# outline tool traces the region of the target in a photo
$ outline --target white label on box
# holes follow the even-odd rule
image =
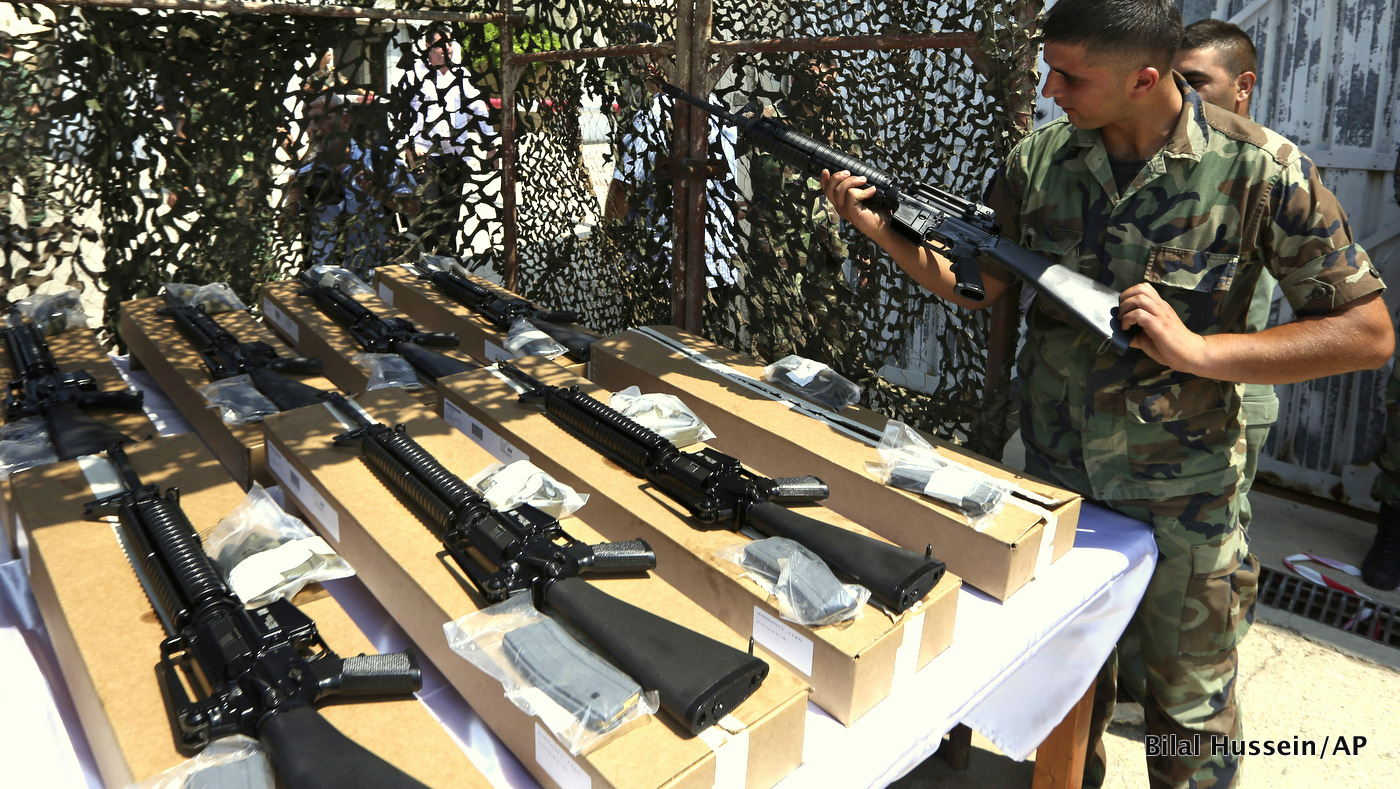
[[[265,318],[281,330],[296,345],[299,341],[298,330],[295,322],[279,309],[269,300],[269,299],[263,298],[263,313]]]
[[[381,300],[392,307],[394,303],[393,294],[386,283],[380,282],[378,285],[378,294]]]
[[[452,401],[444,397],[444,420],[486,450],[498,461],[507,464],[522,460],[529,460],[528,455],[500,437],[479,421],[469,415]]]
[[[1047,571],[1053,559],[1054,547],[1054,541],[1057,529],[1057,520],[1052,514],[1048,519],[1044,528],[1039,551],[1037,556],[1034,577],[1039,578]]]
[[[746,725],[732,715],[727,715],[714,725],[709,727],[700,733],[699,737],[716,755],[715,780],[713,786],[722,789],[743,789],[747,783],[747,769],[749,749],[749,737]]]
[[[814,646],[812,641],[756,605],[754,609],[753,636],[756,642],[806,676],[811,678]]]
[[[542,769],[563,789],[591,789],[591,778],[543,726],[536,722],[535,727],[535,759]]]
[[[484,355],[487,360],[491,362],[502,361],[509,361],[517,358],[517,355],[502,347],[497,345],[487,339],[484,343]]]
[[[340,532],[337,512],[321,494],[293,467],[271,442],[266,442],[265,449],[269,468],[273,475],[296,500],[301,505],[304,512],[336,543],[340,543]]]
[[[925,623],[925,613],[921,612],[916,615],[905,619],[903,623],[902,642],[896,651],[893,682],[895,688],[914,676],[918,668],[918,661],[921,649],[923,631]]]

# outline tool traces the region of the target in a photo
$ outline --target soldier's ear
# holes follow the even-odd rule
[[[1235,78],[1236,98],[1237,102],[1247,102],[1252,96],[1257,80],[1256,74],[1253,72],[1245,71]]]

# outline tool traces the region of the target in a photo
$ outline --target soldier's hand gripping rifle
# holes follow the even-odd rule
[[[944,575],[945,563],[931,557],[931,545],[923,555],[898,546],[828,524],[786,508],[786,504],[815,502],[828,497],[827,485],[815,477],[769,479],[744,469],[739,460],[709,448],[696,452],[683,452],[670,441],[574,387],[567,389],[545,384],[506,362],[499,362],[499,371],[528,388],[521,401],[539,405],[556,424],[633,474],[646,479],[703,523],[725,523],[735,531],[747,526],[767,536],[784,537],[804,545],[834,569],[870,590],[872,597],[896,612],[904,612],[924,597]]]
[[[340,789],[344,787],[423,789],[423,785],[363,748],[326,722],[312,705],[328,695],[403,695],[421,689],[421,671],[412,652],[340,658],[321,640],[314,622],[285,599],[248,611],[232,592],[220,568],[205,554],[196,531],[178,504],[178,489],[172,488],[163,495],[156,485],[144,485],[119,446],[107,452],[127,490],[86,504],[89,517],[116,513],[125,551],[166,633],[157,670],[179,750],[190,755],[214,740],[237,733],[258,739],[267,750],[282,785],[304,789]],[[190,699],[185,679],[195,691],[201,698]]]
[[[433,533],[480,593],[490,602],[500,602],[517,593],[529,591],[536,606],[568,621],[593,640],[608,657],[645,689],[657,689],[661,707],[695,735],[715,723],[757,689],[769,671],[764,661],[600,592],[585,580],[584,576],[644,572],[655,567],[655,555],[643,540],[587,545],[567,535],[553,517],[527,504],[495,512],[487,501],[398,428],[374,422],[337,393],[326,397],[353,429],[333,439],[337,445],[358,444],[363,461],[397,491],[414,503]],[[543,665],[524,670],[547,684],[543,688],[568,708],[562,689],[547,686],[553,672]]]
[[[418,373],[434,381],[457,373],[478,369],[477,365],[450,357],[428,349],[428,347],[456,347],[461,343],[455,332],[420,332],[411,321],[401,318],[384,319],[344,291],[334,285],[322,285],[308,273],[302,273],[298,279],[306,286],[299,293],[312,299],[322,312],[342,325],[366,352],[398,354],[411,364]]]
[[[157,311],[174,320],[184,335],[197,349],[204,365],[212,380],[219,380],[238,375],[248,375],[254,387],[283,412],[320,402],[322,390],[287,377],[284,373],[303,375],[316,375],[322,372],[322,360],[302,357],[281,358],[270,344],[262,341],[243,343],[221,325],[200,306],[186,304],[168,292],[164,296],[168,306]]]
[[[130,441],[127,436],[87,414],[83,409],[94,408],[127,411],[140,411],[144,394],[127,390],[99,392],[96,380],[86,371],[60,372],[41,330],[35,325],[26,322],[3,330],[4,341],[17,379],[10,382],[4,403],[6,419],[13,420],[29,416],[41,416],[45,421],[50,439],[59,458],[69,460],[82,455],[98,453],[114,445]]]
[[[1120,294],[1106,285],[1001,237],[994,212],[983,204],[962,197],[937,186],[895,177],[872,165],[804,135],[761,113],[735,114],[660,80],[655,80],[667,95],[687,102],[744,131],[752,146],[807,175],[819,177],[823,169],[834,173],[845,170],[856,176],[863,176],[876,191],[866,204],[890,211],[891,226],[914,243],[937,252],[951,260],[958,295],[973,302],[986,299],[976,259],[982,256],[1035,285],[1041,296],[1050,300],[1121,355],[1128,351],[1130,340],[1116,317]]]
[[[515,321],[522,318],[566,348],[568,356],[575,361],[586,362],[590,360],[590,345],[601,336],[578,324],[582,318],[574,311],[545,311],[523,298],[503,295],[454,272],[432,269],[419,264],[415,266],[419,278],[431,283],[447,296],[485,318],[501,331],[508,331]]]

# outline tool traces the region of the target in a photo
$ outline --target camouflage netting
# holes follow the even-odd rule
[[[431,251],[457,254],[479,269],[504,274],[501,158],[500,57],[495,25],[463,24],[453,30],[469,98],[447,110],[486,118],[461,134],[413,125],[435,98],[427,74],[426,21],[115,11],[14,5],[24,17],[0,76],[0,168],[10,200],[0,211],[6,301],[65,284],[102,294],[109,328],[121,300],[152,294],[165,281],[228,281],[249,301],[261,281],[285,276],[315,261],[362,268]],[[985,392],[988,314],[966,313],[927,295],[875,248],[825,214],[813,183],[784,171],[729,130],[713,126],[709,159],[706,331],[714,340],[770,361],[793,352],[825,361],[864,387],[866,405],[997,454],[1005,435],[1006,375],[997,391]],[[751,100],[800,130],[891,171],[977,197],[991,169],[1023,131],[1035,87],[1029,21],[1040,0],[921,3],[881,0],[862,7],[822,0],[717,3],[712,36],[721,41],[974,31],[976,49],[741,53],[719,72],[713,99],[734,110]],[[523,69],[517,93],[517,290],[546,307],[580,309],[599,331],[671,321],[672,211],[671,117],[643,80],[657,62],[630,56],[534,64]],[[555,0],[514,4],[512,12],[527,21],[514,46],[518,53],[674,41],[676,13],[667,3]],[[309,133],[308,117],[326,110],[328,92],[346,119],[341,137]],[[451,11],[490,15],[502,9],[490,0],[452,4]],[[343,149],[346,135],[355,145],[326,165],[316,152]]]

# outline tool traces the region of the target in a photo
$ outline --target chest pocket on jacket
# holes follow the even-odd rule
[[[1218,327],[1222,307],[1227,293],[1233,285],[1240,261],[1239,255],[1207,253],[1165,246],[1152,247],[1144,279],[1153,284],[1159,294],[1171,304],[1187,327],[1197,333],[1213,333]]]

